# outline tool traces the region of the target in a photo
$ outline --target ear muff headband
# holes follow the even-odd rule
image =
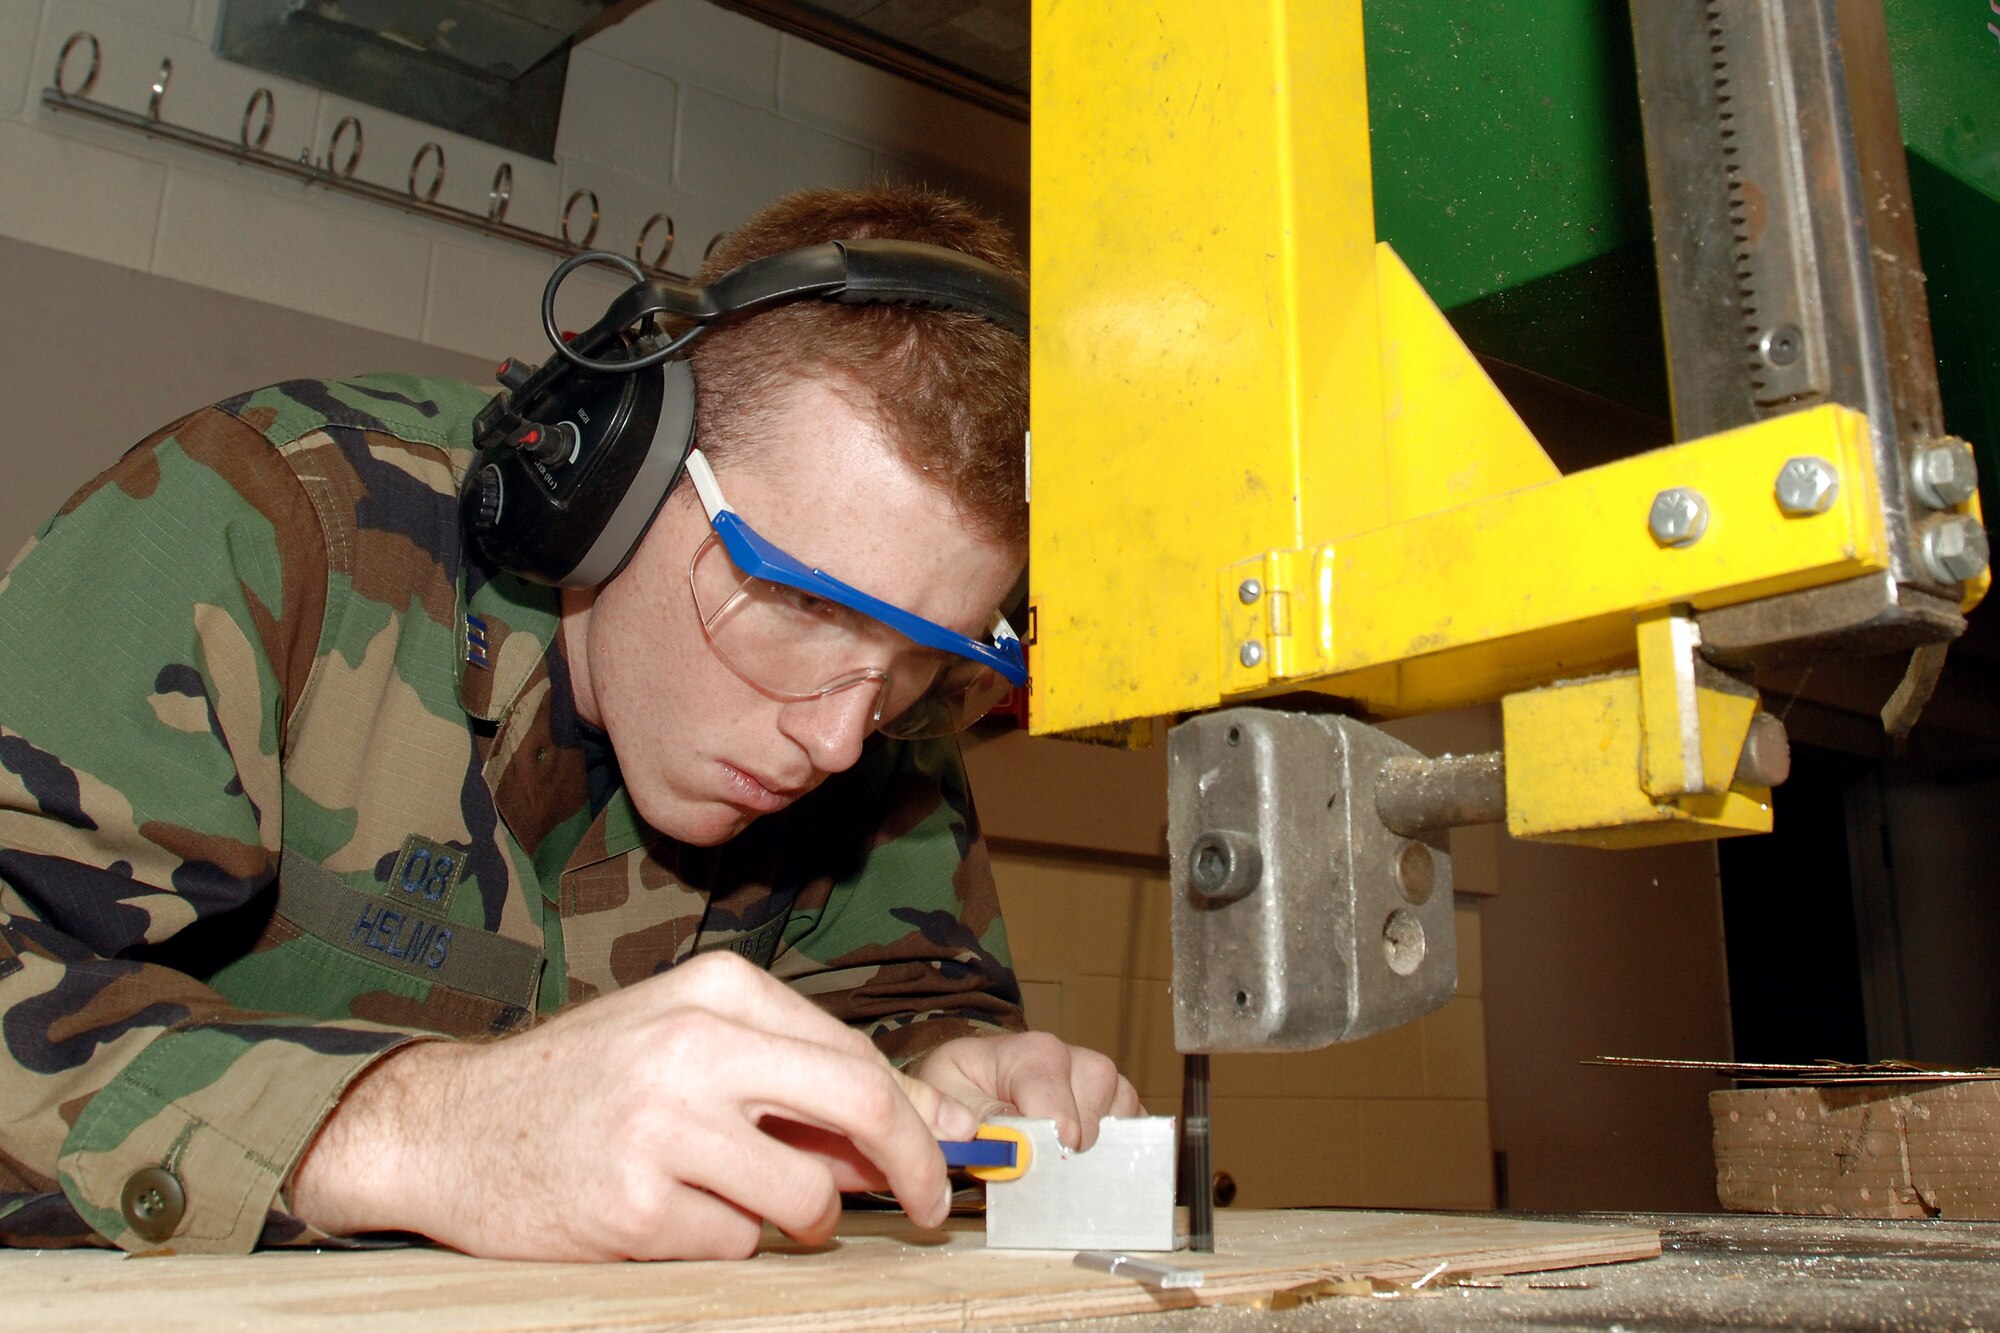
[[[749,262],[704,285],[648,278],[625,256],[590,251],[563,261],[542,294],[542,326],[557,354],[538,368],[508,360],[496,372],[504,390],[480,415],[474,429],[480,452],[460,494],[464,524],[485,555],[503,568],[536,582],[582,588],[602,583],[624,566],[674,484],[694,438],[694,384],[684,359],[688,344],[713,325],[799,300],[905,304],[972,313],[1025,338],[1027,330],[1027,285],[1012,275],[964,253],[920,243],[869,239],[819,243]],[[592,262],[614,265],[636,279],[596,324],[570,340],[559,334],[554,315],[555,294],[571,272]],[[661,317],[688,325],[671,339],[655,333]]]
[[[664,316],[692,322],[686,333],[648,354],[625,360],[596,358],[564,341],[556,329],[554,294],[568,273],[599,258],[594,252],[573,256],[560,265],[545,289],[542,310],[543,330],[561,357],[577,367],[604,373],[635,371],[671,359],[711,324],[802,299],[827,299],[850,303],[894,303],[973,312],[1023,338],[1027,335],[1027,294],[1024,282],[991,265],[956,251],[919,243],[874,239],[824,242],[752,261],[723,275],[705,288],[666,280],[640,280],[612,303],[604,322],[627,329],[650,317]],[[637,274],[636,266],[618,255],[618,263]]]

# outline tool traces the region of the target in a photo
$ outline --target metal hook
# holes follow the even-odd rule
[[[172,59],[163,58],[152,86],[147,109],[148,118],[156,122],[161,119],[161,107],[169,85],[173,71]]]
[[[330,137],[326,163],[328,170],[343,178],[351,178],[357,169],[364,150],[364,133],[358,118],[350,114],[342,117],[335,127]],[[336,167],[335,160],[339,155],[343,137],[350,129],[352,133],[352,142],[345,162]]]
[[[642,228],[634,255],[643,266],[657,269],[665,266],[676,239],[674,222],[670,215],[663,211],[654,214],[648,219]],[[665,223],[665,234],[660,244],[657,256],[649,261],[646,256],[648,240],[656,225]]]
[[[510,162],[503,161],[496,169],[489,191],[489,205],[486,216],[490,222],[498,223],[504,220],[511,198],[513,183],[513,171]]]
[[[562,234],[565,241],[580,248],[588,248],[596,236],[601,219],[599,200],[594,191],[579,188],[570,195],[564,206],[561,221]],[[580,241],[571,235],[571,217],[576,204],[586,199],[590,203],[589,227]]]
[[[269,87],[260,86],[252,94],[245,105],[240,128],[241,143],[246,150],[260,152],[264,150],[272,131],[275,117],[274,95]],[[253,120],[261,107],[262,114],[261,125],[253,136],[251,128]]]
[[[485,214],[440,203],[446,179],[446,153],[441,143],[424,143],[411,160],[406,195],[356,177],[366,148],[363,127],[358,115],[341,115],[323,147],[309,136],[295,154],[269,150],[277,119],[273,86],[257,86],[245,100],[234,140],[182,127],[162,119],[163,101],[171,85],[173,61],[162,59],[146,114],[122,109],[88,97],[101,76],[103,44],[88,30],[77,30],[60,46],[52,84],[41,91],[40,106],[64,116],[80,117],[153,139],[164,140],[321,189],[393,206],[401,196],[405,209],[470,230],[566,256],[593,245],[601,232],[602,204],[595,191],[579,187],[568,196],[561,210],[561,234],[551,234],[505,221],[517,181],[511,162],[499,162],[494,170]],[[648,218],[637,237],[635,257],[616,255],[616,262],[640,275],[658,274],[680,248],[673,216],[662,211]],[[609,262],[600,253],[591,262]]]
[[[441,145],[433,141],[426,141],[418,150],[412,161],[407,182],[410,195],[426,202],[434,202],[444,182],[446,171],[445,155]],[[426,158],[435,155],[435,169],[427,188],[421,193],[418,188],[418,177]]]
[[[84,97],[89,95],[96,85],[101,65],[101,45],[93,33],[79,29],[70,35],[61,48],[55,70],[54,79],[56,89],[66,97]],[[87,43],[90,51],[90,64],[80,87],[72,89],[65,86],[66,67],[78,43]]]

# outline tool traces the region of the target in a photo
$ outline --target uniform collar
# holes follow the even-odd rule
[[[469,716],[488,722],[501,722],[515,706],[553,646],[561,624],[559,591],[501,573],[483,579],[479,570],[471,567],[462,578],[458,602],[460,649],[458,663],[460,704]]]
[[[560,637],[560,592],[504,574],[481,577],[486,572],[474,566],[460,587],[459,700],[481,740],[482,774],[500,818],[534,862],[547,892],[593,821],[590,816],[587,765]]]

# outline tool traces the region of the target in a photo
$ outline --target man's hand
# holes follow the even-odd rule
[[[935,1048],[910,1071],[916,1078],[970,1108],[981,1121],[994,1114],[1053,1119],[1060,1142],[1081,1150],[1094,1145],[1101,1117],[1144,1114],[1137,1093],[1108,1057],[1084,1048],[1069,1046],[1050,1033],[1032,1032],[961,1038]]]
[[[939,1226],[949,1210],[949,1186],[936,1138],[968,1138],[978,1121],[936,1089],[899,1077],[862,1034],[841,1024],[764,972],[729,954],[711,954],[582,1006],[520,1036],[490,1043],[422,1043],[391,1054],[350,1087],[293,1175],[292,1202],[298,1216],[331,1233],[407,1229],[478,1256],[561,1260],[745,1257],[755,1250],[764,1218],[798,1240],[815,1244],[831,1235],[839,1218],[841,1190],[889,1189],[919,1225]]]

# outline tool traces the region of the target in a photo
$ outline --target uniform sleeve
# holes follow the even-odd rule
[[[413,1034],[359,1021],[317,1021],[243,1010],[200,981],[204,959],[253,945],[269,918],[281,844],[284,719],[311,675],[328,591],[324,546],[310,502],[276,450],[240,420],[211,409],[183,420],[137,448],[68,504],[0,577],[0,1243],[230,1251],[310,1236],[272,1206],[281,1185],[351,1078]]]
[[[887,746],[890,769],[884,782],[868,785],[877,795],[872,838],[858,869],[835,885],[823,905],[799,903],[786,946],[771,971],[849,1025],[861,1027],[900,1068],[958,1036],[1026,1029],[996,887],[955,738]]]

